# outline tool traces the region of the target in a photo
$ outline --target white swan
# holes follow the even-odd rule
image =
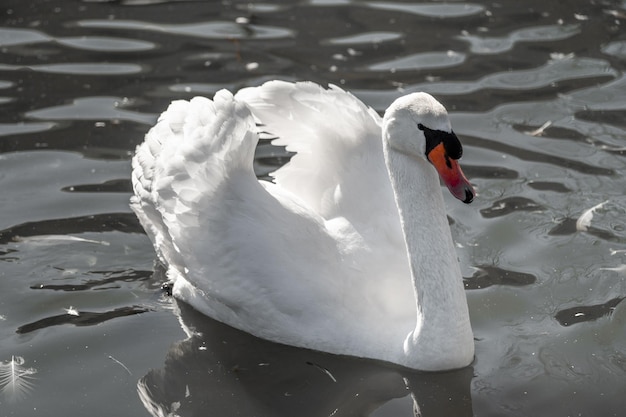
[[[204,98],[173,102],[147,135],[134,156],[132,177],[135,194],[130,203],[151,239],[161,261],[167,265],[174,294],[208,316],[270,341],[333,353],[382,360],[415,369],[431,371],[464,367],[473,360],[474,346],[464,288],[446,216],[437,170],[455,196],[469,204],[474,192],[458,166],[462,146],[451,129],[446,109],[429,94],[415,93],[396,99],[382,118],[355,97],[332,85],[328,90],[315,84],[272,81],[259,87],[243,89],[234,96],[223,89],[212,100]],[[274,172],[274,183],[256,180],[252,165],[260,129],[278,136],[274,143],[297,153],[287,165]]]

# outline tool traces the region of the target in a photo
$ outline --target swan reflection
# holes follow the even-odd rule
[[[177,305],[180,322],[189,337],[172,345],[167,353],[163,368],[149,371],[138,383],[138,393],[146,409],[155,417],[170,416],[204,416],[211,415],[234,416],[385,416],[392,412],[394,416],[473,416],[469,385],[474,372],[471,367],[451,372],[433,373],[419,373],[379,362],[329,354],[282,345],[262,340],[201,315],[185,303],[173,300]]]

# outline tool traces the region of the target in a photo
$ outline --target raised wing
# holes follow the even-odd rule
[[[259,87],[246,88],[236,94],[236,99],[246,103],[260,123],[261,129],[278,137],[272,143],[295,153],[290,162],[272,174],[276,184],[297,196],[313,210],[326,219],[346,218],[362,235],[373,228],[391,233],[396,240],[400,237],[399,221],[383,157],[380,116],[352,95],[333,85],[327,89],[310,82],[291,83],[280,81],[271,81]]]
[[[252,166],[254,152],[258,139],[253,119],[245,105],[235,102],[229,92],[224,90],[217,93],[213,101],[199,96],[189,101],[174,101],[160,117],[157,123],[147,134],[144,143],[138,147],[132,162],[133,166],[132,179],[135,195],[131,200],[131,205],[153,242],[159,258],[174,269],[189,263],[181,258],[182,249],[189,241],[189,237],[205,219],[199,219],[198,213],[204,213],[216,203],[222,183],[236,176],[248,177],[250,182],[255,182]]]

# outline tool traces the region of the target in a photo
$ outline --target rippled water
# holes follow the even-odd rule
[[[374,1],[314,0],[306,2],[195,2],[146,0],[58,2],[8,0],[0,8],[0,191],[0,359],[22,365],[28,385],[13,396],[5,379],[7,364],[0,366],[1,415],[31,416],[100,415],[131,416],[196,415],[338,416],[342,415],[411,416],[418,406],[424,416],[602,416],[623,415],[626,404],[626,271],[626,182],[623,175],[626,150],[626,3],[622,1],[423,3]],[[203,317],[161,293],[162,272],[154,267],[154,251],[128,207],[130,156],[145,132],[170,100],[211,94],[222,88],[236,89],[274,79],[305,79],[341,85],[381,112],[397,96],[420,89],[436,95],[450,110],[454,128],[465,144],[464,167],[480,195],[469,207],[446,197],[465,280],[476,342],[476,360],[471,368],[445,374],[419,374],[381,364],[290,348],[260,341]],[[287,160],[287,153],[260,145],[255,168],[262,177]],[[189,327],[203,332],[187,338]]]

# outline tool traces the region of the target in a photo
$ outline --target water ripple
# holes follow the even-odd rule
[[[486,9],[480,5],[467,3],[459,4],[411,4],[387,2],[369,2],[365,4],[371,8],[389,11],[396,11],[429,17],[444,18],[454,18],[472,16],[483,12]]]
[[[494,285],[511,286],[526,286],[534,284],[538,279],[532,274],[508,270],[491,265],[478,265],[472,277],[464,278],[464,285],[467,290],[484,289]]]
[[[488,149],[501,154],[513,156],[521,160],[552,165],[575,171],[589,175],[600,176],[611,176],[615,174],[615,170],[603,167],[592,165],[581,161],[565,158],[553,153],[544,153],[521,148],[508,144],[466,135],[464,142],[469,145],[484,149]]]
[[[556,320],[563,326],[570,326],[578,323],[592,321],[611,314],[619,303],[624,300],[624,297],[618,297],[610,300],[605,303],[594,305],[580,306],[572,307],[558,311],[555,316]]]
[[[215,21],[195,23],[177,24],[163,24],[134,20],[83,20],[76,23],[79,27],[92,28],[135,30],[142,31],[163,32],[172,35],[180,35],[198,37],[206,39],[223,39],[227,40],[238,39],[272,39],[289,38],[294,36],[293,30],[284,28],[249,24],[239,24],[235,22],[223,21]]]
[[[471,35],[465,33],[456,38],[466,41],[470,44],[470,51],[476,54],[499,54],[510,50],[519,42],[536,42],[562,40],[572,37],[580,32],[580,26],[575,24],[570,25],[555,25],[539,26],[521,29],[511,32],[508,36],[500,37],[483,37]]]
[[[55,127],[57,123],[45,122],[39,123],[0,123],[0,136],[6,136],[18,134],[23,134],[40,132],[47,131]]]
[[[149,125],[155,122],[155,115],[126,110],[122,108],[126,100],[118,97],[105,97],[88,97],[75,99],[72,104],[57,106],[31,111],[26,114],[29,117],[37,119],[50,120],[126,120]]]
[[[81,75],[125,75],[136,74],[142,72],[142,66],[138,64],[110,63],[65,63],[63,64],[56,64],[34,65],[25,66],[5,65],[0,64],[0,70],[7,71],[20,71],[27,69],[38,72],[58,74]]]
[[[42,32],[30,29],[16,29],[0,28],[0,47],[14,46],[19,45],[43,42],[47,42],[53,39],[52,37],[43,33]]]
[[[389,41],[394,41],[402,38],[404,34],[397,32],[366,32],[342,37],[332,38],[327,41],[328,44],[343,45],[375,44],[377,44]]]
[[[82,36],[80,37],[67,37],[57,39],[57,42],[65,46],[77,49],[108,52],[139,52],[157,48],[155,44],[151,42],[141,40],[107,37]]]
[[[25,222],[0,231],[0,244],[6,244],[24,237],[61,234],[69,235],[90,232],[95,232],[100,233],[110,231],[118,231],[124,233],[144,233],[143,229],[133,213],[104,213],[58,219],[50,219]]]
[[[456,66],[464,62],[466,58],[466,54],[451,51],[445,52],[431,52],[415,54],[396,59],[375,64],[368,66],[368,69],[372,71],[389,71],[393,72],[397,71],[425,69],[444,68]]]
[[[600,110],[604,111],[613,110],[626,110],[626,75],[622,74],[620,77],[604,85],[594,88],[577,91],[566,97],[569,99],[580,104],[581,108],[583,107],[588,110]]]
[[[517,90],[529,91],[554,85],[565,80],[579,80],[598,77],[616,77],[620,74],[607,61],[600,59],[570,56],[552,58],[542,66],[528,70],[506,71],[489,74],[478,80],[467,81],[426,82],[402,87],[402,91],[391,92],[391,90],[363,91],[363,95],[367,97],[366,100],[374,99],[374,96],[392,95],[396,97],[409,92],[422,91],[437,95],[455,95],[470,94],[489,89],[496,89],[512,91]]]
[[[142,40],[97,36],[61,37],[56,38],[36,30],[26,29],[0,28],[0,47],[11,47],[32,44],[50,42],[55,42],[61,45],[72,48],[82,50],[109,52],[140,52],[157,48],[154,43]]]
[[[21,326],[16,329],[17,334],[23,334],[57,325],[72,324],[79,326],[89,326],[99,324],[112,319],[132,315],[144,313],[150,311],[148,308],[137,306],[123,307],[114,309],[110,311],[100,312],[79,311],[77,315],[64,314],[47,317]]]
[[[622,99],[626,90],[626,77],[618,78],[598,87],[598,82],[606,78],[616,78],[620,73],[605,60],[568,55],[548,60],[545,64],[535,68],[522,70],[497,72],[472,81],[448,81],[426,82],[396,86],[392,89],[377,89],[351,90],[355,95],[377,109],[383,110],[394,100],[404,94],[421,91],[440,96],[456,96],[457,110],[461,108],[461,97],[482,94],[486,96],[484,100],[494,104],[494,97],[491,90],[510,91],[526,91],[530,93],[522,96],[516,93],[511,93],[515,98],[534,99],[559,95],[563,106],[573,106],[584,108],[591,106],[603,110],[626,109],[626,100]],[[481,101],[472,100],[471,111],[481,110]],[[580,89],[586,85],[593,87],[586,89]],[[576,90],[572,93],[568,93],[572,89]],[[613,103],[610,107],[606,103]]]
[[[603,53],[622,59],[626,59],[626,41],[615,41],[617,42],[612,42],[605,45],[601,49]]]
[[[512,196],[496,201],[494,201],[491,207],[485,208],[480,210],[481,215],[485,218],[493,218],[502,216],[519,211],[540,211],[544,209],[543,207],[532,200],[528,198],[516,196]]]

